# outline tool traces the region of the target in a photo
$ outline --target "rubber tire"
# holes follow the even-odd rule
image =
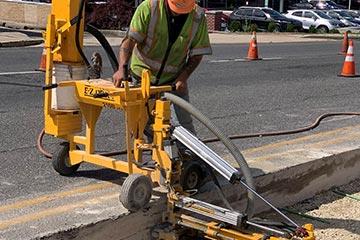
[[[231,21],[238,24],[239,24],[239,28],[235,31],[230,30],[232,31],[231,32],[241,31],[242,29],[242,25],[241,21],[235,20]],[[229,25],[230,27],[231,22]]]
[[[278,25],[276,25],[275,29],[273,31],[274,33],[278,33],[281,32],[281,27]]]
[[[152,183],[149,177],[141,174],[132,174],[127,177],[122,185],[120,193],[119,199],[125,208],[132,212],[135,212],[144,207],[148,204],[151,198],[152,192]],[[140,198],[136,200],[137,194],[141,194]],[[136,192],[141,191],[143,192]]]
[[[196,161],[188,160],[183,163],[182,172],[181,170],[180,184],[183,188],[184,190],[197,189],[200,187],[203,182],[204,178],[204,172],[200,164]]]
[[[328,33],[329,31],[329,29],[325,26],[322,25],[318,27],[317,30],[319,33]]]
[[[60,144],[60,145],[53,155],[52,160],[52,165],[55,171],[59,173],[60,175],[67,176],[73,175],[78,169],[81,163],[71,166],[70,167],[67,163],[69,159],[69,151],[70,147],[68,142],[64,142]]]

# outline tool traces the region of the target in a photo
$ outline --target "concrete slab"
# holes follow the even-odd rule
[[[163,193],[156,192],[148,208],[136,213],[130,213],[122,207],[118,200],[118,195],[121,182],[121,178],[118,182],[98,182],[93,184],[60,191],[38,196],[30,196],[25,199],[12,199],[0,206],[0,239],[120,239],[149,239],[152,227],[160,221],[165,208],[165,197]],[[243,153],[253,170],[258,191],[273,203],[280,207],[289,205],[311,197],[315,194],[335,186],[345,184],[360,177],[360,125],[356,125],[302,137],[287,141],[282,141],[252,149],[247,149]],[[241,210],[245,205],[244,201],[245,193],[239,186],[235,186],[222,182],[225,194],[234,208]],[[201,199],[212,199],[214,204],[221,204],[216,192],[206,191],[197,196]],[[218,149],[222,154],[226,158],[234,165],[234,162],[219,144],[213,144],[214,149]],[[257,212],[268,210],[260,201],[257,205]]]

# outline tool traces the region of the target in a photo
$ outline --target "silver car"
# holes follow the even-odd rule
[[[360,27],[360,21],[351,16],[347,11],[338,9],[340,10],[335,9],[337,10],[329,10],[325,11],[327,15],[342,22],[343,23],[348,27]]]
[[[305,9],[307,10],[289,10],[285,15],[286,17],[297,20],[301,21],[304,29],[309,30],[310,26],[314,26],[319,32],[325,33],[329,31],[340,27],[344,27],[345,25],[341,22],[338,20],[334,19],[327,15],[323,12],[319,10],[309,10]]]

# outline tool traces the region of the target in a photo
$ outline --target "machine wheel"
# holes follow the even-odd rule
[[[204,179],[204,173],[203,169],[199,163],[197,161],[193,160],[187,160],[189,161],[184,161],[182,169],[182,171],[180,179],[180,183],[184,190],[195,189],[199,188],[202,183]]]
[[[119,199],[125,208],[131,211],[135,212],[140,209],[144,207],[145,205],[149,203],[152,193],[152,184],[151,180],[147,177],[141,174],[130,174],[125,180],[121,188]]]
[[[60,175],[67,176],[74,174],[77,170],[81,164],[77,164],[72,166],[69,165],[69,151],[70,147],[68,142],[63,142],[57,150],[53,155],[52,159],[52,163],[54,170],[60,174]]]

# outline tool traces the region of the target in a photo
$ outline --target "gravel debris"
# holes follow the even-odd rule
[[[289,207],[288,208],[320,219],[321,221],[311,219],[288,213],[286,214],[300,224],[308,223],[312,223],[315,228],[316,240],[330,240],[328,239],[336,240],[360,240],[360,178],[348,184],[334,188],[322,193],[318,194],[312,198]],[[359,199],[358,200],[347,197],[335,192],[345,193]]]

